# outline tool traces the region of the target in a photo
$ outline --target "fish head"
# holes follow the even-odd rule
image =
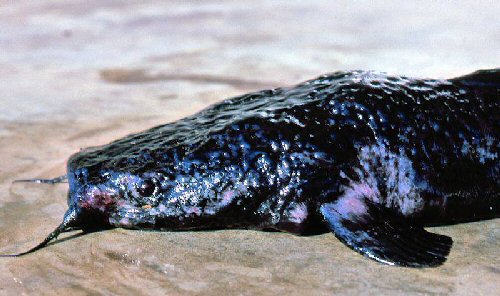
[[[141,222],[140,216],[148,216],[147,211],[157,206],[167,195],[171,188],[166,180],[165,175],[161,173],[154,166],[148,169],[143,167],[139,170],[128,164],[134,163],[134,158],[129,158],[123,164],[112,160],[101,160],[97,162],[91,162],[94,154],[75,154],[68,163],[68,179],[69,183],[68,204],[70,208],[76,208],[86,215],[99,218],[103,225],[126,227],[132,227]]]
[[[155,150],[156,155],[151,157],[152,152],[136,150],[119,151],[112,154],[108,145],[84,150],[73,155],[68,162],[68,176],[69,188],[68,203],[69,207],[77,209],[88,216],[99,217],[103,224],[115,227],[132,228],[176,228],[189,218],[198,217],[203,213],[202,208],[215,210],[224,205],[235,197],[233,193],[220,194],[214,191],[217,184],[219,174],[210,170],[205,162],[190,160],[186,157],[178,157],[175,151],[169,147],[162,150]],[[207,171],[213,172],[212,177],[207,177]],[[212,198],[209,203],[204,203],[208,198]],[[137,145],[129,149],[138,149]],[[168,223],[168,225],[159,225],[159,223]]]

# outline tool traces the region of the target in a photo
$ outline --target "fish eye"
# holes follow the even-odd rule
[[[137,189],[138,193],[143,197],[147,197],[152,196],[156,194],[158,190],[158,183],[156,179],[147,179],[142,182]]]

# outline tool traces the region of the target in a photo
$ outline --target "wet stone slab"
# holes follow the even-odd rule
[[[67,185],[12,184],[12,180],[33,177],[53,177],[65,174],[65,162],[70,155],[83,147],[100,145],[127,134],[181,118],[225,98],[259,89],[293,84],[320,74],[341,69],[372,69],[402,74],[432,77],[453,77],[481,68],[498,67],[499,27],[494,24],[500,6],[489,1],[433,2],[374,4],[370,1],[237,1],[153,1],[148,4],[138,1],[21,2],[3,3],[0,15],[0,154],[0,253],[23,251],[38,242],[60,222],[66,208]],[[498,293],[500,278],[499,260],[500,220],[492,220],[437,228],[431,231],[453,237],[454,245],[447,263],[440,268],[419,270],[384,266],[363,258],[343,245],[331,234],[299,238],[291,234],[228,230],[204,232],[152,232],[117,229],[80,236],[70,232],[47,248],[23,258],[0,258],[0,295],[26,294],[199,295],[354,294],[383,295],[491,295]]]

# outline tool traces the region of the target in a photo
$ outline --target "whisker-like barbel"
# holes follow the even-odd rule
[[[52,184],[63,183],[67,183],[67,179],[68,179],[67,175],[63,175],[55,178],[49,179],[42,179],[38,178],[30,179],[26,179],[14,180],[13,183],[29,182],[34,183],[41,183]]]

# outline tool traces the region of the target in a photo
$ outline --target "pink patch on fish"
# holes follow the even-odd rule
[[[130,221],[129,219],[125,217],[125,218],[120,219],[119,221],[119,225],[126,227],[127,226],[131,225]]]
[[[234,199],[235,195],[236,195],[234,190],[226,190],[228,191],[224,191],[222,195],[222,203],[223,205],[227,205]]]
[[[201,209],[198,207],[188,207],[185,209],[185,213],[189,215],[190,214],[200,215],[201,213]]]
[[[378,198],[379,194],[378,190],[373,188],[367,184],[365,183],[354,183],[347,187],[344,192],[343,197],[353,197],[360,198],[364,197],[369,199],[374,202],[379,202]]]
[[[353,183],[345,189],[344,193],[335,203],[335,209],[340,215],[345,217],[351,215],[362,215],[367,213],[367,208],[366,204],[363,200],[365,197],[374,202],[379,202],[379,194],[378,190],[371,187],[365,183]]]
[[[367,209],[366,204],[362,201],[360,197],[352,196],[344,196],[340,198],[335,202],[335,209],[341,216],[345,217],[351,215],[362,215],[367,213]]]
[[[301,203],[289,211],[289,215],[290,221],[296,223],[300,223],[306,219],[308,215],[308,213],[307,206],[303,203]]]
[[[116,199],[115,201],[116,195],[112,192],[108,192],[101,190],[97,188],[93,188],[91,191],[86,194],[86,198],[81,200],[78,205],[83,208],[90,208],[97,209],[103,212],[108,208],[116,205]]]

